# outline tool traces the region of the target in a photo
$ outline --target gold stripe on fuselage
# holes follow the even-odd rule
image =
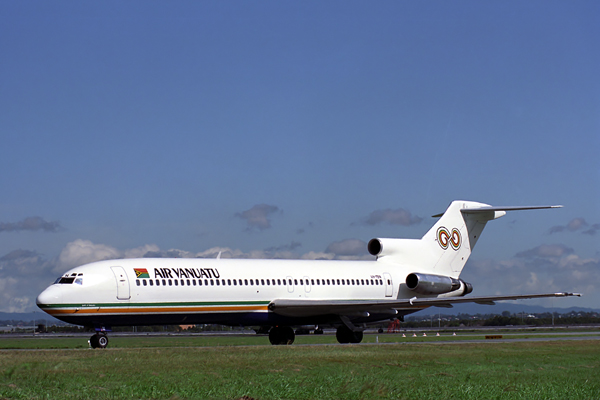
[[[265,306],[244,306],[198,307],[128,307],[112,308],[108,307],[102,308],[81,308],[59,309],[44,309],[44,311],[51,315],[80,314],[137,314],[160,313],[177,313],[188,312],[203,313],[226,312],[244,311],[251,312],[267,312],[269,307]]]

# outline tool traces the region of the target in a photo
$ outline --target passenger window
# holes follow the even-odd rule
[[[150,286],[153,286],[154,281],[150,280],[149,281]]]
[[[226,282],[225,279],[221,279],[223,280],[221,281],[223,286],[225,286]]]
[[[172,281],[170,278],[168,281],[169,286],[172,286]]]
[[[292,286],[292,280],[290,279],[288,279],[288,285],[291,286]]]
[[[330,286],[330,281],[328,278],[326,281],[328,286],[329,284]]]
[[[138,286],[140,286],[140,280],[136,280],[137,287]]]
[[[272,279],[272,284],[274,287],[275,283],[275,279]]]
[[[178,282],[175,278],[174,283],[176,287],[178,284]]]
[[[145,278],[143,281],[143,286],[147,286],[147,282]]]
[[[214,281],[212,278],[210,281],[210,285],[213,286],[214,286]]]
[[[300,279],[300,285],[304,285],[303,280],[304,279]]]
[[[164,278],[162,281],[162,285],[165,286],[166,286],[166,281]]]
[[[343,278],[341,281],[342,286],[343,285],[345,285],[345,281]]]
[[[312,285],[316,284],[314,283],[314,279],[311,279],[311,285]]]
[[[218,279],[214,280],[216,281],[216,285],[219,286],[220,285],[220,281]]]
[[[208,279],[205,279],[204,284],[206,286],[208,286]]]
[[[390,285],[391,285],[391,283],[390,279],[387,279],[387,284]]]
[[[246,279],[245,278],[244,283],[247,287],[248,285],[248,280]]]
[[[187,282],[187,285],[190,286],[190,280],[188,278]],[[181,283],[182,287],[184,285],[184,281],[182,278]]]
[[[298,285],[297,279],[294,279],[294,285]]]
[[[355,282],[353,278],[351,281],[352,286],[353,285],[355,285]]]
[[[266,281],[267,286],[268,285],[270,285],[270,281],[268,278]]]
[[[202,281],[200,278],[198,281],[198,286],[202,286]]]
[[[227,281],[227,285],[230,286],[231,286],[231,281],[229,278]]]
[[[254,283],[253,279],[250,279],[250,285],[253,286],[254,284]]]
[[[279,285],[281,285],[281,280],[279,279],[277,279],[277,285],[281,286]]]
[[[233,285],[236,286],[237,286],[237,280],[235,279],[233,279]]]

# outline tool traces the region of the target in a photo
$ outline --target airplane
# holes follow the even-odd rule
[[[272,345],[292,344],[295,338],[294,327],[313,325],[335,327],[338,343],[360,343],[367,324],[398,318],[433,306],[450,308],[455,304],[470,302],[493,305],[495,301],[553,297],[582,296],[577,293],[554,293],[519,295],[468,296],[474,287],[458,277],[488,221],[504,216],[507,211],[556,208],[560,206],[496,207],[478,202],[457,200],[452,202],[444,213],[432,216],[440,220],[420,239],[374,238],[367,243],[368,252],[377,258],[370,261],[221,259],[220,255],[215,259],[151,258],[104,260],[73,268],[60,277],[36,298],[39,309],[65,322],[94,328],[96,332],[90,339],[92,348],[105,348],[108,344],[107,333],[115,326],[190,324],[218,324],[234,326],[257,326],[268,333]]]

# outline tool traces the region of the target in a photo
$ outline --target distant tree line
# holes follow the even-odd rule
[[[585,312],[561,314],[555,313],[553,318],[552,313],[545,313],[532,316],[524,314],[512,314],[509,312],[505,311],[500,315],[478,315],[460,314],[457,316],[425,317],[412,317],[400,325],[405,328],[418,328],[435,326],[448,327],[459,327],[463,326],[467,327],[490,326],[515,326],[519,325],[536,326],[560,326],[590,324],[600,324],[600,315],[595,312]]]
[[[423,317],[410,317],[400,325],[401,329],[412,328],[437,327],[448,328],[461,327],[498,326],[553,326],[579,325],[590,324],[600,324],[600,315],[595,312],[585,312],[561,314],[544,313],[533,316],[522,314],[512,314],[506,310],[501,315],[478,315],[461,314],[457,316]],[[234,331],[242,329],[241,327],[233,327],[209,324],[202,324],[198,325],[175,325],[153,326],[130,326],[114,327],[112,332],[207,332]],[[72,325],[53,325],[40,328],[39,323],[35,332],[70,333],[93,332],[93,329]],[[1,333],[27,332],[33,330],[33,321],[0,321],[0,326],[11,326],[15,328],[11,331],[5,330]],[[387,330],[387,322],[380,325],[381,329]]]

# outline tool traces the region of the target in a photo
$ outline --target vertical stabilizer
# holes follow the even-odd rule
[[[467,201],[453,201],[445,212],[437,222],[422,238],[423,245],[431,254],[436,261],[431,270],[437,274],[454,277],[458,277],[469,257],[480,235],[488,221],[501,216],[506,213],[491,211],[487,212],[469,213],[469,209],[480,209],[491,206],[482,203]]]

